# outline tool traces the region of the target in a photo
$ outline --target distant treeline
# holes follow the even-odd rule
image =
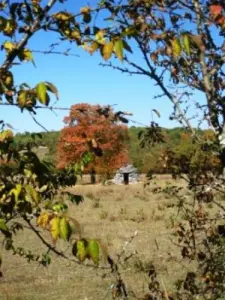
[[[162,154],[168,151],[173,151],[178,158],[181,157],[189,159],[193,167],[201,160],[204,160],[206,167],[216,166],[218,163],[218,159],[208,154],[210,152],[204,152],[198,144],[194,145],[193,144],[190,134],[186,132],[184,128],[162,129],[162,134],[164,142],[151,146],[147,146],[141,149],[140,144],[139,133],[146,130],[145,128],[137,127],[129,127],[129,133],[130,139],[128,144],[129,156],[130,162],[142,173],[146,173],[150,170],[155,173],[165,173],[165,167],[161,158]],[[39,148],[38,153],[44,159],[53,163],[56,163],[56,154],[57,142],[61,133],[57,131],[52,131],[41,133],[42,139],[37,135],[29,133],[16,134],[15,139],[15,143],[26,143],[33,142],[35,137],[36,145],[47,147],[46,152]],[[198,131],[205,141],[209,141],[215,138],[214,133],[210,130]],[[193,149],[195,150],[193,155]],[[190,160],[190,155],[192,156]]]

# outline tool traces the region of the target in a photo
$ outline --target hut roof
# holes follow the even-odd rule
[[[126,165],[128,166],[123,167],[118,170],[118,172],[122,174],[127,173],[137,173],[137,169],[131,165]]]

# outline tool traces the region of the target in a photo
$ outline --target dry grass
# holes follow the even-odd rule
[[[138,295],[142,294],[147,287],[147,282],[145,271],[151,261],[155,264],[159,273],[165,284],[166,288],[171,289],[171,282],[183,276],[188,266],[181,265],[181,259],[178,248],[171,243],[172,229],[171,223],[175,211],[174,200],[166,199],[161,195],[152,193],[149,188],[144,188],[142,183],[131,186],[107,186],[95,185],[77,186],[73,189],[74,193],[85,195],[85,201],[78,206],[72,204],[69,213],[81,223],[84,236],[100,238],[106,245],[111,256],[115,258],[117,253],[121,252],[126,242],[138,229],[138,235],[127,248],[127,255],[137,250],[137,255],[133,256],[127,263],[122,273],[127,285],[133,289]],[[29,264],[21,258],[3,252],[3,270],[4,276],[0,282],[0,299],[20,300],[55,299],[81,300],[112,299],[107,291],[114,280],[112,276],[101,277],[103,271],[77,265],[73,263],[69,264],[62,259],[54,257],[51,265],[47,268],[38,266],[33,263]],[[18,243],[29,249],[41,252],[42,247],[35,237],[25,234],[18,236]],[[166,185],[162,180],[161,185]],[[66,247],[63,244],[59,246]]]

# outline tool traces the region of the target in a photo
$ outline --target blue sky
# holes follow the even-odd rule
[[[51,82],[56,85],[59,91],[59,100],[56,105],[60,107],[69,107],[74,104],[84,102],[106,105],[109,104],[117,104],[114,109],[119,110],[129,111],[133,113],[132,119],[139,122],[147,125],[151,120],[151,110],[156,109],[160,111],[161,118],[156,120],[164,127],[171,127],[178,126],[177,123],[169,121],[169,115],[172,109],[172,105],[167,98],[162,98],[155,100],[153,98],[159,91],[148,78],[141,76],[130,76],[116,71],[109,68],[104,68],[98,65],[102,60],[99,55],[95,55],[91,56],[82,49],[81,50],[74,43],[72,46],[72,52],[79,55],[81,57],[68,57],[57,55],[47,55],[34,53],[36,68],[30,63],[25,63],[19,66],[14,66],[14,72],[16,84],[26,82],[32,86],[41,81],[45,80]],[[27,112],[22,113],[16,108],[1,107],[3,119],[14,127],[16,132],[33,131],[43,131],[31,118]],[[39,110],[36,119],[49,130],[60,130],[63,126],[63,118],[69,112],[61,111],[56,111],[57,115],[48,110]],[[31,39],[28,45],[28,49],[44,50],[48,49],[48,45],[57,40],[55,34],[47,34],[39,33]],[[138,53],[134,53],[134,59],[140,62],[142,58]],[[0,54],[0,62],[4,58],[3,54]],[[52,104],[56,100],[53,95]],[[0,35],[0,42],[2,43],[2,38]],[[69,6],[69,9],[75,7]]]

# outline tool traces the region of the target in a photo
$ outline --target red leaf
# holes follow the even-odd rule
[[[217,17],[218,15],[222,14],[223,8],[221,5],[211,5],[210,8],[210,12],[213,17]]]

